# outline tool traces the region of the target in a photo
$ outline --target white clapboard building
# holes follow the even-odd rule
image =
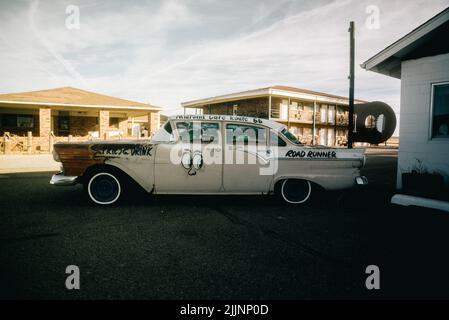
[[[362,64],[364,69],[401,79],[400,140],[398,159],[398,167],[397,186],[399,190],[403,188],[402,173],[409,171],[424,171],[430,173],[436,173],[443,176],[447,188],[449,181],[449,61],[449,7],[377,54]],[[449,202],[429,200],[425,197],[394,196],[392,202],[400,204],[412,204],[432,207],[449,211]]]

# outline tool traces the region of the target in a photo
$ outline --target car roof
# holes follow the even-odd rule
[[[247,124],[257,125],[257,124],[266,126],[273,129],[278,130],[285,128],[285,125],[278,122],[266,119],[261,118],[249,117],[245,116],[223,115],[219,115],[207,114],[205,115],[175,115],[168,117],[169,121],[183,120],[200,121],[219,121],[221,122],[225,121],[229,121]]]

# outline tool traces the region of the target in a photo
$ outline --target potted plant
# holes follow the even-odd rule
[[[402,172],[402,188],[404,193],[410,195],[433,198],[442,198],[444,191],[444,178],[441,174],[434,172],[428,172],[424,165],[423,166],[422,160],[416,159],[417,163],[406,172]]]

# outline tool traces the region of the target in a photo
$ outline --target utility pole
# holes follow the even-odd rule
[[[354,74],[355,54],[355,50],[354,27],[354,21],[351,21],[349,29],[350,37],[350,68],[349,83],[350,81],[349,90],[349,110],[348,141],[348,148],[351,149],[353,148],[353,142],[354,120],[354,82],[355,78]]]

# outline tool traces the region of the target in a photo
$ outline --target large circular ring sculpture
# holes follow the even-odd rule
[[[387,141],[393,134],[396,128],[397,120],[394,111],[390,106],[382,102],[377,101],[364,104],[356,104],[354,107],[354,113],[356,114],[355,127],[355,131],[353,134],[354,141],[361,142],[367,142],[373,144],[378,144]]]

